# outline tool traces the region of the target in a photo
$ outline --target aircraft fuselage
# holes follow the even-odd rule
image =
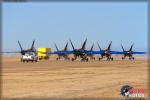
[[[133,59],[134,61],[134,58],[131,51],[124,51],[124,57],[122,57],[122,60],[126,58],[127,57],[129,57],[129,60]]]

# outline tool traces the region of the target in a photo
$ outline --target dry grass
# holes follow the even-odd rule
[[[62,99],[66,99],[81,98],[87,100],[87,98],[96,99],[94,100],[101,98],[115,98],[124,99],[120,94],[120,89],[123,85],[128,84],[136,88],[148,89],[148,63],[146,60],[142,60],[128,61],[129,60],[121,61],[123,60],[115,61],[104,61],[98,62],[100,61],[81,62],[77,61],[73,62],[69,61],[68,62],[64,61],[58,61],[52,60],[44,61],[40,61],[37,63],[23,63],[19,62],[19,60],[15,58],[5,58],[1,61],[3,61],[2,65],[2,71],[3,69],[2,76],[3,80],[2,89],[3,90],[2,95],[5,98],[20,98],[18,99],[24,98],[25,100],[29,100],[29,98],[42,98],[48,100],[50,98],[54,100],[56,99],[60,100],[60,98]],[[145,95],[147,98],[147,93]]]

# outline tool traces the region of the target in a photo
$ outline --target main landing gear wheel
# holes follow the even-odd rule
[[[93,59],[95,60],[95,56]]]
[[[99,57],[99,62],[102,58]]]
[[[25,61],[26,60],[22,60],[23,64]]]
[[[74,61],[74,58],[70,59],[73,61]]]
[[[113,57],[111,57],[112,62],[113,61]]]
[[[113,57],[109,57],[108,56],[107,61],[113,61]]]
[[[86,58],[86,62],[88,62],[88,58]]]

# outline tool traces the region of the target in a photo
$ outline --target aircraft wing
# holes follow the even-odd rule
[[[89,54],[103,54],[105,52],[101,51],[90,51],[85,53]]]
[[[133,50],[132,54],[147,54],[147,52],[134,52]]]
[[[100,50],[102,51],[92,51],[86,53],[88,54],[102,54],[106,51]],[[110,54],[123,54],[123,52],[114,51],[110,51]]]
[[[105,52],[102,50],[100,51],[94,51],[88,52],[91,54],[103,54]],[[114,51],[110,51],[110,54],[124,54],[124,52]]]
[[[73,54],[73,51],[55,51],[53,52],[42,52],[45,54]]]
[[[0,52],[1,53],[20,53],[20,51],[14,51],[12,52]]]
[[[126,52],[121,51],[123,52],[117,51],[110,51],[112,55],[113,54],[126,54]],[[134,52],[133,50],[132,54],[147,54],[147,52]]]
[[[111,54],[124,54],[124,52],[116,51],[110,51]]]
[[[66,51],[63,53],[68,54],[73,54],[73,51]]]

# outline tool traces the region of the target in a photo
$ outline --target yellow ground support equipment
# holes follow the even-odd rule
[[[46,54],[46,52],[51,52],[51,48],[38,48],[38,56],[39,60],[45,59],[49,59],[50,54]]]

